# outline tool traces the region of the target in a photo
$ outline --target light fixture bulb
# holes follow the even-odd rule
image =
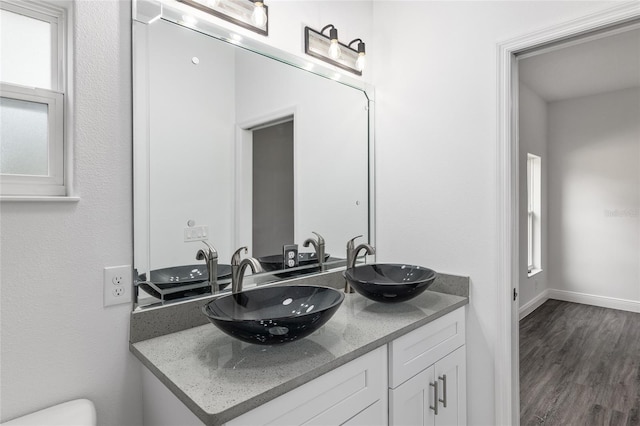
[[[330,46],[328,50],[328,53],[331,58],[335,60],[339,59],[341,56],[341,50],[337,39],[332,39],[330,42]]]
[[[267,22],[267,16],[266,11],[264,7],[264,2],[255,1],[254,4],[254,9],[251,18],[253,24],[258,27],[264,27]]]
[[[365,69],[366,61],[366,57],[364,53],[359,53],[358,59],[356,61],[355,65],[357,70],[359,71],[363,71],[364,67]]]
[[[348,44],[348,47],[352,50],[351,46],[357,42],[358,42],[357,51],[358,56],[354,65],[356,70],[361,73],[365,67],[366,61],[365,54],[366,56],[366,48],[365,44],[362,40],[358,38],[359,39],[355,39]]]

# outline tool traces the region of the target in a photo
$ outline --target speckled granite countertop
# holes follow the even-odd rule
[[[244,343],[224,334],[211,323],[130,344],[131,351],[199,418],[207,425],[220,425],[289,391],[468,303],[468,297],[428,291],[414,299],[400,304],[382,304],[371,301],[357,294],[347,294],[340,308],[327,324],[310,336],[299,341],[279,346],[261,346]]]

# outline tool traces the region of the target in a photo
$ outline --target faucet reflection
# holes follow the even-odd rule
[[[375,254],[375,248],[367,243],[363,243],[354,248],[355,243],[354,242],[356,238],[362,237],[362,234],[351,239],[347,243],[346,249],[347,255],[347,268],[354,268],[355,266],[356,260],[360,251],[365,250],[367,255],[371,255]],[[353,293],[354,290],[347,281],[345,281],[344,293]]]
[[[247,266],[249,266],[253,273],[258,273],[263,271],[258,260],[252,257],[243,259],[241,261],[241,254],[244,250],[244,254],[248,253],[248,249],[246,246],[240,248],[234,252],[231,259],[232,277],[232,293],[237,293],[242,291],[243,281],[244,274]]]
[[[205,260],[209,279],[209,284],[211,288],[211,294],[218,294],[217,275],[218,254],[216,250],[211,244],[206,241],[202,241],[207,247],[207,249],[199,249],[196,255],[196,260]]]
[[[303,244],[304,247],[309,247],[310,244],[314,247],[317,257],[320,271],[325,271],[325,267],[324,263],[325,259],[325,241],[323,237],[318,233],[313,231],[311,232],[317,236],[317,240],[310,238],[306,239]]]

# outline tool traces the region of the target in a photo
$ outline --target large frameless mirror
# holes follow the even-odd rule
[[[235,35],[208,22],[185,25],[185,4],[166,2],[156,9],[153,2],[137,2],[138,12],[134,6],[134,253],[136,308],[155,306],[210,294],[205,263],[195,257],[208,241],[218,252],[217,282],[222,291],[228,291],[231,255],[238,247],[247,246],[249,255],[259,259],[264,271],[248,280],[247,286],[318,272],[318,260],[312,246],[304,247],[303,242],[318,232],[325,240],[325,269],[345,266],[345,244],[349,238],[362,234],[365,240],[373,239],[371,215],[370,99],[363,87],[332,79],[330,71],[256,42],[241,44]],[[283,246],[298,244],[298,260],[292,269],[283,264]],[[312,66],[322,74],[308,71]]]

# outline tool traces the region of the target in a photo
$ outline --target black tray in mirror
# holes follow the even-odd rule
[[[183,265],[153,270],[150,273],[150,281],[162,288],[173,288],[180,284],[193,283],[197,282],[208,281],[208,272],[205,264],[195,264],[193,265]],[[218,264],[217,269],[217,280],[227,279],[231,277],[231,266],[226,264]],[[139,276],[140,281],[147,281],[146,274],[142,272]]]
[[[195,296],[211,292],[208,280],[208,272],[205,264],[196,264],[194,265],[184,265],[153,270],[150,273],[151,278],[150,282],[146,281],[146,273],[139,274],[138,279],[139,283],[138,286],[152,296],[164,301]],[[217,275],[219,290],[225,289],[230,283],[220,281],[228,280],[231,276],[231,266],[226,264],[218,264],[217,269]]]

